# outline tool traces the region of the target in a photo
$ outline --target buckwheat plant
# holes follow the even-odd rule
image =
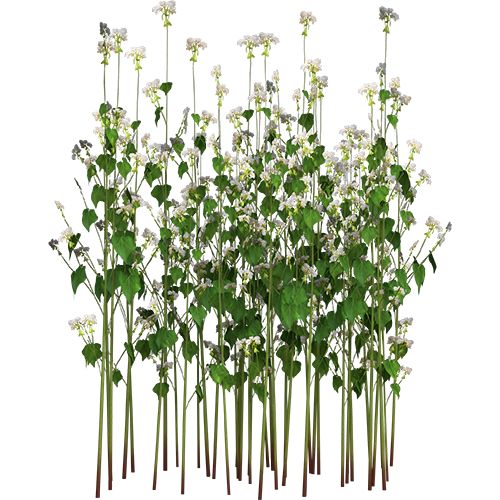
[[[322,144],[323,112],[328,77],[322,74],[321,59],[308,57],[306,42],[317,19],[311,12],[300,12],[302,84],[293,93],[290,112],[282,107],[281,78],[271,54],[279,39],[269,32],[246,36],[238,41],[248,62],[248,100],[241,106],[226,110],[225,101],[228,92],[220,64],[211,69],[213,96],[204,109],[197,102],[198,63],[208,45],[199,38],[187,38],[186,46],[191,72],[192,99],[179,117],[170,116],[169,99],[174,86],[169,65],[169,39],[177,4],[161,1],[152,11],[160,16],[165,37],[165,59],[159,70],[165,77],[142,83],[141,74],[146,55],[145,47],[125,48],[127,29],[111,29],[101,22],[98,49],[102,65],[103,99],[96,112],[95,146],[83,138],[72,149],[72,158],[82,163],[85,181],[75,181],[82,204],[81,230],[68,220],[62,203],[55,204],[62,221],[62,233],[48,243],[69,270],[73,293],[89,292],[96,310],[69,322],[70,329],[82,338],[85,363],[99,370],[99,388],[96,497],[100,497],[103,445],[106,438],[108,490],[113,486],[113,457],[114,391],[123,387],[125,394],[122,479],[135,470],[133,375],[140,359],[151,366],[152,403],[156,408],[152,488],[157,489],[160,457],[165,472],[172,452],[181,471],[180,493],[187,491],[187,447],[196,443],[196,466],[216,480],[218,455],[223,445],[226,493],[231,494],[231,476],[253,483],[258,466],[257,497],[262,499],[266,469],[270,468],[275,489],[287,485],[292,418],[303,420],[302,495],[307,496],[309,475],[322,473],[322,409],[325,403],[339,405],[340,486],[355,481],[355,444],[366,437],[367,489],[375,487],[378,469],[382,489],[386,489],[395,454],[397,408],[404,380],[412,373],[405,360],[413,344],[413,319],[407,316],[405,300],[414,290],[419,293],[430,270],[436,271],[435,255],[451,228],[429,216],[422,234],[416,237],[412,205],[431,177],[415,165],[422,146],[416,139],[400,143],[398,127],[411,98],[402,92],[400,79],[389,74],[388,39],[398,15],[390,8],[379,8],[385,49],[376,70],[376,80],[359,89],[370,111],[366,131],[353,124],[344,127],[335,146]],[[121,77],[134,78],[136,90],[131,120],[120,98]],[[148,116],[164,140],[155,144],[144,124]],[[355,433],[354,412],[364,411],[366,428]],[[304,395],[294,397],[297,376],[304,379]],[[196,411],[195,431],[189,432],[189,411]],[[179,200],[172,197],[172,185],[181,186]],[[121,68],[121,53],[132,63]],[[172,414],[175,427],[168,426]]]

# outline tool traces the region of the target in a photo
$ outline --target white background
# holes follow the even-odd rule
[[[388,76],[400,76],[403,92],[414,96],[401,121],[401,138],[416,138],[425,145],[417,164],[431,173],[434,182],[420,193],[415,212],[421,224],[429,214],[454,227],[437,256],[438,273],[428,275],[422,291],[404,310],[416,319],[411,336],[415,341],[407,362],[415,370],[404,385],[400,405],[396,459],[387,492],[366,492],[363,422],[359,421],[357,481],[342,491],[338,485],[338,403],[325,384],[323,457],[323,477],[310,477],[311,498],[498,498],[499,445],[498,322],[498,202],[499,30],[500,7],[496,1],[392,1],[390,5],[401,15],[390,36]],[[0,452],[0,496],[6,500],[27,498],[88,499],[93,497],[97,424],[98,372],[84,366],[79,339],[67,328],[67,319],[90,311],[81,293],[73,299],[68,274],[46,243],[63,228],[52,200],[61,200],[75,221],[81,208],[72,177],[83,179],[81,166],[69,159],[72,146],[80,138],[92,139],[92,113],[101,101],[101,67],[95,49],[101,19],[113,27],[128,27],[130,46],[145,45],[144,81],[163,76],[163,29],[149,2],[108,0],[26,2],[4,2],[0,30],[2,57],[0,138],[2,146],[1,251]],[[272,30],[282,42],[272,53],[269,69],[281,69],[283,96],[301,85],[299,10],[309,9],[319,18],[308,40],[310,57],[320,57],[330,81],[325,108],[325,140],[331,148],[342,125],[353,123],[366,127],[366,106],[357,91],[361,84],[375,80],[374,68],[382,57],[382,36],[377,1],[218,0],[208,1],[181,0],[172,23],[172,117],[190,103],[188,55],[184,48],[186,36],[201,36],[209,45],[199,61],[199,109],[215,110],[212,81],[208,75],[213,64],[222,63],[223,80],[230,88],[225,110],[245,102],[246,94],[246,59],[235,41],[243,35]],[[103,480],[103,498],[180,498],[178,470],[160,474],[158,492],[150,492],[153,453],[155,397],[151,390],[154,369],[144,364],[137,370],[136,399],[137,474],[126,481],[119,480],[122,402],[117,398],[115,490],[108,494]],[[273,492],[266,482],[265,498],[300,498],[301,412],[295,412],[288,488]],[[219,452],[219,481],[207,480],[194,466],[194,454],[188,456],[187,498],[224,496],[222,447]],[[132,83],[123,89],[123,99],[133,108],[132,63],[124,60],[124,77]],[[236,498],[256,498],[256,487],[232,482]],[[141,104],[149,127],[153,128],[151,107]]]

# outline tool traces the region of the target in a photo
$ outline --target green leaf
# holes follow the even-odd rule
[[[96,212],[92,209],[87,208],[83,210],[82,217],[82,223],[83,225],[86,229],[88,231],[90,230],[90,226],[95,223],[98,219]]]
[[[436,263],[433,255],[432,252],[429,252],[429,262],[430,262],[433,269],[434,274],[436,270],[437,269],[437,265]]]
[[[182,351],[183,355],[188,362],[191,363],[193,357],[198,354],[198,348],[197,343],[191,340],[185,340],[182,344]]]
[[[363,387],[366,381],[366,370],[363,368],[357,368],[351,370],[352,389],[356,394],[359,399],[362,392]]]
[[[409,198],[408,194],[409,194],[411,186],[410,180],[408,174],[405,169],[404,169],[399,165],[391,165],[391,174],[395,177],[397,181],[401,186],[402,192],[405,197]],[[412,197],[413,195],[409,196]]]
[[[134,268],[132,268],[127,271],[123,271],[118,274],[118,281],[121,288],[122,292],[129,303],[133,300],[134,296],[141,291],[142,287],[141,276],[138,270]]]
[[[153,392],[159,397],[157,398],[164,397],[167,395],[169,389],[169,385],[164,382],[160,382],[162,383],[157,383],[153,388]]]
[[[350,296],[342,303],[342,312],[344,317],[347,321],[352,322],[359,316],[361,316],[365,313],[366,305],[363,299],[358,298]]]
[[[267,108],[262,108],[261,110],[265,115],[269,120],[271,117],[271,109]]]
[[[254,392],[258,397],[262,404],[263,402],[264,404],[265,395],[265,391],[263,383],[253,383],[252,386]]]
[[[198,402],[200,402],[203,400],[204,396],[203,390],[200,384],[197,384],[195,388],[195,390],[197,397]]]
[[[201,328],[203,326],[207,313],[206,309],[202,306],[196,306],[192,303],[190,307],[189,306],[189,311],[193,319],[197,326]]]
[[[378,236],[379,232],[376,227],[372,226],[367,226],[363,228],[361,232],[361,236],[364,242],[368,245]]]
[[[401,210],[400,212],[401,218],[407,228],[409,228],[415,220],[413,213],[410,211]]]
[[[169,349],[174,346],[178,338],[178,337],[174,330],[167,329],[166,327],[161,327],[156,334],[156,343],[159,349]]]
[[[389,193],[389,188],[386,186],[376,186],[370,194],[370,202],[374,204],[375,206],[379,206],[383,201],[385,201]]]
[[[400,385],[397,383],[392,383],[390,386],[394,394],[399,398],[400,394]]]
[[[212,198],[208,198],[204,201],[203,206],[204,204],[203,212],[205,216],[207,216],[211,214],[216,210],[217,206],[217,201]]]
[[[273,196],[269,195],[264,197],[261,203],[261,210],[262,214],[266,217],[268,217],[278,210],[279,206],[279,201]]]
[[[107,112],[111,109],[111,105],[110,104],[106,102],[107,103],[102,103],[99,107],[99,113],[101,116],[105,116]]]
[[[217,156],[212,158],[212,164],[215,172],[219,175],[224,171],[224,164],[225,166],[224,158],[220,156]]]
[[[99,185],[94,185],[91,195],[91,199],[94,205],[97,206],[99,202],[103,202],[109,204],[113,202],[115,198],[115,192],[113,188],[110,188],[107,190],[103,187]]]
[[[95,281],[94,290],[97,297],[100,300],[104,293],[104,280],[102,275],[98,274],[96,277]]]
[[[172,266],[170,269],[170,273],[173,281],[175,283],[182,278],[183,278],[184,274],[184,272],[180,267],[176,266]]]
[[[420,289],[424,282],[425,276],[425,268],[423,264],[417,264],[419,263],[415,259],[412,266],[415,282],[416,283],[418,288],[418,292],[420,292]]]
[[[381,89],[379,92],[379,97],[381,102],[384,103],[391,97],[391,93],[390,91],[385,89]]]
[[[361,331],[358,335],[357,333],[355,340],[356,353],[358,356],[360,352],[362,347],[367,343],[370,338],[370,333],[367,331]]]
[[[395,271],[395,276],[399,286],[403,288],[407,294],[412,290],[409,286],[407,279],[407,274],[405,269],[398,269],[396,270]]]
[[[82,351],[84,357],[87,365],[92,364],[90,365],[95,366],[96,362],[102,357],[101,346],[99,343],[89,343],[85,345]]]
[[[305,128],[307,132],[311,129],[314,123],[314,115],[311,113],[304,113],[299,117],[298,124]]]
[[[342,387],[343,383],[342,378],[338,375],[334,375],[332,380],[332,384],[335,391],[338,392],[338,390]]]
[[[168,94],[172,87],[172,82],[164,82],[160,85],[159,89],[165,93],[165,95]]]
[[[100,201],[105,202],[106,198],[106,189],[102,186],[95,184],[92,190],[91,197],[91,199],[95,207],[96,206],[97,206]]]
[[[135,120],[137,121],[133,121],[131,125],[132,130],[136,131],[140,125],[141,121],[139,120]]]
[[[248,370],[248,374],[250,379],[253,380],[259,375],[263,367],[259,364],[258,360],[254,360],[249,362]]]
[[[225,378],[226,379],[229,375],[229,373],[227,369],[224,365],[218,364],[214,364],[210,366],[210,375],[213,381],[217,384],[222,384]]]
[[[135,353],[132,344],[127,342],[124,342],[124,347],[130,361],[132,364],[135,360]]]
[[[311,207],[304,207],[302,211],[303,220],[307,226],[308,227],[312,229],[314,225],[321,221],[322,217],[320,213],[315,209]]]
[[[188,172],[189,168],[187,162],[183,161],[179,164],[178,171],[178,175],[181,179],[182,178],[184,174]]]
[[[136,342],[135,347],[136,351],[140,354],[141,354],[142,360],[146,359],[149,355],[151,351],[150,346],[148,341],[144,339],[140,339]]]
[[[386,359],[383,363],[384,368],[391,378],[396,379],[398,375],[400,367],[399,363],[395,360],[391,359]]]
[[[329,370],[329,363],[328,358],[324,357],[320,357],[316,359],[315,359],[313,363],[313,367],[315,368],[317,375],[318,373],[320,377],[327,375]]]
[[[161,206],[167,199],[169,195],[171,190],[171,186],[167,184],[158,184],[152,189],[151,194],[158,202],[158,205]]]
[[[113,369],[112,380],[116,387],[120,381],[123,380],[123,377],[119,369],[117,368],[115,368]]]
[[[206,139],[204,135],[200,134],[198,135],[197,135],[195,139],[194,144],[199,150],[202,155],[206,149]]]
[[[105,135],[110,147],[108,149],[114,151],[115,147],[116,147],[116,143],[118,139],[118,132],[116,129],[106,128],[105,131]],[[105,172],[109,174],[111,172]]]
[[[112,245],[116,252],[122,258],[124,262],[128,262],[130,257],[136,248],[135,239],[134,233],[130,231],[118,231],[113,234],[111,239]]]
[[[160,119],[162,115],[163,107],[159,106],[158,105],[155,109],[155,125],[157,126]]]
[[[119,172],[122,177],[126,178],[130,172],[131,172],[132,168],[128,161],[124,159],[122,161],[118,162],[117,166]]]
[[[390,114],[390,115],[387,116],[387,118],[390,124],[395,128],[396,128],[398,121],[398,117],[395,115]]]
[[[246,259],[251,266],[257,265],[261,258],[263,254],[264,250],[262,246],[252,245],[248,247],[247,252]]]
[[[370,261],[366,260],[354,260],[353,267],[354,275],[359,282],[364,285],[367,280],[371,277],[375,275],[376,270],[374,265]]]
[[[308,316],[309,312],[308,303],[308,296],[303,286],[299,283],[295,282],[284,287],[280,296],[280,308],[279,315],[284,327],[287,329],[291,329],[294,323],[299,320],[305,320]]]
[[[300,373],[301,369],[301,362],[297,360],[287,360],[283,362],[282,369],[286,376],[294,378],[295,377]]]
[[[254,111],[250,109],[246,110],[242,113],[242,115],[248,122],[251,119],[254,113]]]
[[[150,187],[154,181],[162,176],[162,172],[158,165],[150,162],[148,162],[145,167],[144,173],[144,177],[149,185]]]
[[[71,273],[71,283],[74,294],[76,294],[76,292],[80,284],[84,283],[87,277],[86,278],[86,273],[85,266],[81,265]]]
[[[388,148],[385,140],[383,137],[379,137],[376,142],[373,148],[373,152],[375,156],[379,161],[383,160]]]

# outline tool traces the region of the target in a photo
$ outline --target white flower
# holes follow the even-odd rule
[[[126,54],[126,57],[131,58],[133,61],[135,65],[135,70],[138,71],[142,68],[140,64],[142,60],[146,57],[146,50],[144,46],[138,46],[140,47],[135,47],[131,48]]]
[[[265,57],[269,56],[270,49],[272,45],[279,43],[279,40],[274,34],[270,33],[264,33],[262,32],[258,35],[260,43],[263,47],[263,49],[264,49],[262,53]]]
[[[159,93],[160,85],[160,79],[156,79],[152,81],[147,83],[146,84],[142,90],[145,96],[147,97],[154,103],[159,100],[158,91]]]
[[[390,89],[399,89],[400,87],[400,78],[398,77],[392,78],[389,85]]]
[[[382,6],[379,9],[379,19],[384,21],[387,25],[391,20],[396,21],[399,19],[399,15],[391,8],[387,8]]]
[[[307,60],[305,64],[301,66],[301,70],[309,72],[312,75],[314,75],[322,69],[321,62],[320,58],[317,58],[313,59]]]
[[[157,236],[154,232],[147,228],[145,228],[142,234],[142,236],[145,240],[145,244],[146,246],[150,244],[154,246],[158,244],[159,240]]]
[[[75,234],[71,228],[70,226],[62,231],[59,237],[59,241],[69,241],[74,235]]]
[[[240,120],[241,119],[243,110],[241,106],[238,107],[231,110],[230,110],[226,117],[234,126],[238,126],[241,125]]]
[[[421,152],[422,144],[414,139],[407,141],[407,144],[410,148],[411,153],[414,153],[418,154]]]
[[[109,63],[109,58],[112,51],[115,51],[115,44],[113,40],[109,38],[105,38],[105,39],[99,41],[98,43],[97,52],[102,55],[103,55],[103,59],[102,63],[106,65]]]
[[[126,41],[128,38],[127,29],[125,28],[122,28],[118,29],[113,29],[111,33],[111,36],[115,38],[115,39],[118,38],[122,41]]]
[[[260,39],[258,35],[245,35],[242,39],[238,40],[237,45],[245,48],[247,53],[247,59],[251,59],[255,57],[253,52],[254,48],[258,47],[261,43]]]
[[[319,88],[324,88],[328,87],[328,77],[327,75],[323,75],[317,78],[317,84]]]
[[[262,32],[258,34],[259,40],[262,45],[271,44],[275,44],[279,43],[279,40],[274,34],[270,33],[264,33]]]
[[[429,234],[436,230],[438,230],[438,232],[442,232],[442,227],[439,221],[434,218],[431,216],[429,216],[426,221],[426,223],[425,223],[429,230],[428,233]]]
[[[267,94],[264,85],[258,82],[254,82],[254,92],[249,96],[250,100],[254,101],[258,105],[266,101],[267,99]]]
[[[304,275],[303,280],[306,281],[316,277],[317,275],[317,269],[311,266],[306,263],[304,263],[301,268],[302,271]]]
[[[172,0],[173,1],[160,1],[157,5],[152,8],[152,12],[156,14],[160,14],[161,13],[165,28],[166,27],[171,26],[170,17],[176,13],[176,2]]]
[[[229,90],[224,84],[218,83],[217,82],[216,89],[216,96],[218,97],[219,101],[219,106],[220,106],[224,97],[229,94]]]
[[[213,67],[211,72],[211,76],[215,78],[215,79],[219,79],[221,76],[221,66],[219,65],[217,65]]]
[[[422,169],[419,174],[419,178],[420,184],[424,183],[431,184],[431,177],[429,173],[426,170]]]
[[[399,321],[399,326],[411,326],[413,323],[413,318],[411,317],[407,317],[409,318],[404,318],[400,320]]]
[[[359,93],[364,96],[367,100],[369,105],[373,105],[374,103],[374,97],[377,93],[378,89],[378,85],[375,83],[368,83],[364,85],[359,89]]]
[[[68,326],[69,324],[71,330],[78,332],[79,336],[86,336],[92,337],[95,332],[95,326],[97,322],[96,316],[93,314],[88,315],[84,315],[83,317],[77,317],[73,319],[68,321]]]
[[[316,17],[309,11],[301,11],[300,16],[300,24],[304,25],[305,26],[309,26],[317,21]]]
[[[207,124],[213,124],[217,123],[217,120],[213,114],[205,110],[203,110],[201,114],[201,120]]]
[[[125,28],[121,28],[119,29],[114,29],[111,31],[112,49],[113,50],[118,54],[118,53],[122,52],[121,45],[122,43],[128,39],[127,29]]]
[[[82,321],[87,324],[89,325],[93,325],[97,324],[97,320],[95,315],[93,314],[89,314],[91,315],[84,315]]]
[[[247,50],[251,47],[252,48],[256,47],[260,45],[260,39],[258,35],[247,35],[242,38],[242,39],[238,40],[237,45],[239,46],[243,46],[248,49]]]
[[[55,201],[55,206],[56,204],[57,209],[61,211],[64,210],[64,207],[61,202],[57,201]]]
[[[186,50],[190,51],[192,54],[190,59],[192,62],[196,62],[199,51],[199,50],[206,49],[208,45],[199,38],[188,38],[186,42]]]

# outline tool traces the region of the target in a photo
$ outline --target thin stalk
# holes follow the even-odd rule
[[[154,465],[153,482],[152,489],[156,491],[157,483],[158,467],[159,445],[161,414],[162,404],[161,389],[160,389],[158,396],[156,427],[155,452]],[[160,375],[159,380],[160,384],[160,388],[163,386],[161,386],[163,375],[163,370],[164,356],[162,351],[161,360]]]

